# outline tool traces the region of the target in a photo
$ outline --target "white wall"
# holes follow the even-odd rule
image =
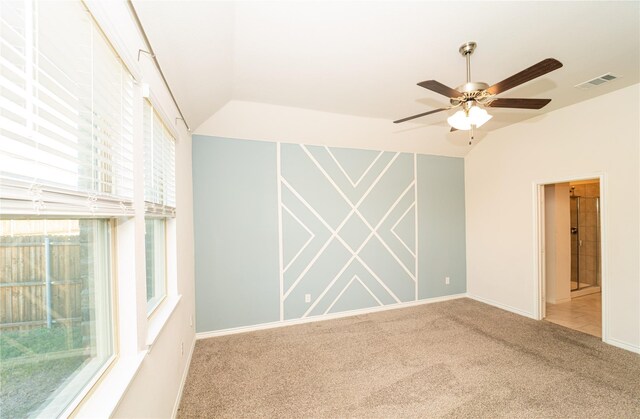
[[[603,308],[605,312],[604,341],[640,352],[640,174],[640,85],[634,85],[491,133],[465,157],[465,171],[467,226],[467,265],[469,294],[485,301],[531,317],[538,317],[535,228],[536,214],[534,184],[556,182],[604,175],[601,195],[603,223]]]
[[[545,226],[545,281],[546,301],[553,304],[571,301],[571,286],[570,282],[571,272],[571,252],[569,183],[559,183],[545,186],[545,212],[544,216]]]

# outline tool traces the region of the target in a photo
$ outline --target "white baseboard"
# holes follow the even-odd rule
[[[570,302],[571,300],[571,298],[563,298],[565,299],[551,300],[552,299],[547,300],[548,303],[553,304],[561,304],[566,302]]]
[[[616,339],[609,338],[605,340],[602,340],[606,343],[616,347],[640,354],[640,346],[633,345]]]
[[[238,327],[206,332],[196,333],[196,340],[228,335],[282,327],[334,319],[355,316],[383,311],[410,307],[457,299],[467,297],[465,293],[451,295],[445,296],[381,306],[330,314],[315,316],[307,318],[286,320],[247,326]]]
[[[536,320],[538,320],[534,314],[514,307],[497,302],[493,300],[482,297],[477,296],[467,293],[467,297],[474,300],[496,307],[516,314]]]
[[[301,319],[296,319],[266,323],[255,325],[238,327],[207,332],[196,333],[196,338],[192,344],[189,355],[188,364],[190,364],[195,345],[195,340],[205,339],[215,337],[248,332],[289,326],[354,316],[427,304],[457,299],[466,297],[531,319],[538,320],[532,313],[482,297],[465,293],[408,302],[337,313],[330,314]],[[640,354],[640,347],[629,343],[610,338],[605,340],[605,343],[636,353]],[[184,373],[178,398],[175,405],[172,417],[175,417],[181,400],[183,390],[188,373],[188,365]]]
[[[593,286],[589,287],[574,291],[571,291],[571,298],[575,298],[583,296],[601,292],[601,287],[597,286]]]
[[[190,367],[193,353],[194,352],[195,344],[197,339],[193,339],[189,353],[186,362],[185,367],[179,388],[177,397],[174,406],[171,418],[176,418],[179,407],[181,402],[182,396]]]

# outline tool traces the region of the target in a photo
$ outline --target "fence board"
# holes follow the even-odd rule
[[[44,236],[5,237],[0,237],[0,326],[3,330],[41,327],[46,320],[45,290],[46,284]],[[50,236],[51,242],[50,246],[52,290],[52,318],[54,322],[59,321],[66,323],[64,319],[81,318],[81,299],[82,288],[80,254],[80,242],[78,236]]]

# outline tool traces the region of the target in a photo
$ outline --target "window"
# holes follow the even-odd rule
[[[154,308],[158,306],[166,294],[166,263],[165,234],[166,224],[164,219],[147,217],[145,220],[145,246],[146,268],[146,279],[147,311],[150,313]]]
[[[132,141],[133,125],[133,79],[80,1],[10,1],[0,1],[0,367],[1,371],[0,400],[3,417],[39,416],[55,418],[79,400],[114,357],[112,234],[113,217],[132,215],[133,185]]]
[[[111,299],[112,291],[110,256],[110,224],[108,220],[98,219],[14,220],[0,220],[0,319],[0,395],[3,416],[12,417],[40,416],[45,417],[57,416],[110,359],[114,351]]]
[[[166,238],[167,218],[175,216],[175,140],[150,102],[146,100],[144,106],[144,122],[145,198],[145,243],[147,298],[147,311],[150,315],[166,295]]]

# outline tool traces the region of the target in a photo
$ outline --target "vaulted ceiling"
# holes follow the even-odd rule
[[[552,102],[541,111],[493,109],[494,118],[485,127],[492,130],[640,82],[640,2],[403,2],[358,1],[278,2],[148,1],[133,1],[170,85],[190,125],[196,128],[231,100],[249,101],[358,116],[393,120],[446,105],[446,98],[416,85],[419,81],[434,79],[454,88],[466,81],[465,61],[457,49],[465,41],[476,41],[478,46],[471,59],[471,80],[493,84],[547,57],[553,57],[565,64],[562,68],[504,93],[501,97],[551,98]],[[442,125],[442,136],[449,135],[445,120],[447,115],[441,113],[414,120],[405,124]],[[610,72],[621,78],[584,91],[573,86]]]

